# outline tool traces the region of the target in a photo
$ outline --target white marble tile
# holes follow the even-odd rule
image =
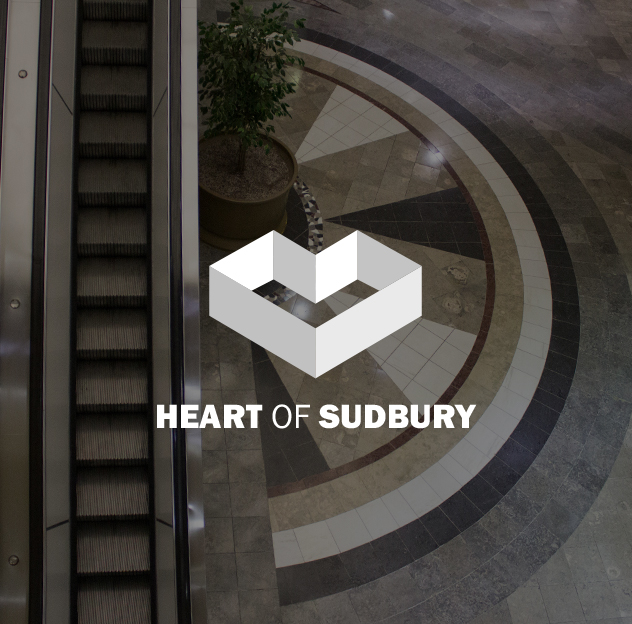
[[[472,479],[473,475],[453,457],[449,454],[445,454],[439,461],[439,464],[457,481],[460,488]]]
[[[527,353],[529,353],[540,358],[546,358],[548,350],[548,343],[537,340],[521,335],[517,344],[517,348]]]
[[[549,276],[549,268],[543,260],[527,260],[520,258],[520,266],[523,275],[529,275],[533,277],[539,277],[546,280]]]
[[[320,144],[319,148],[326,155],[335,153],[347,149],[346,145],[334,137],[331,137],[321,144]]]
[[[407,336],[404,341],[405,344],[426,358],[430,358],[444,342],[441,338],[436,335],[426,328],[421,325],[417,325]]]
[[[507,412],[498,406],[492,403],[486,410],[479,421],[493,432],[497,434],[500,438],[507,439],[513,431],[518,423],[518,419]],[[501,389],[499,393],[505,390]]]
[[[313,127],[321,130],[330,136],[334,134],[345,126],[343,123],[335,119],[328,113],[315,120]]]
[[[460,123],[453,119],[450,119],[440,123],[439,126],[447,135],[453,138],[459,135],[462,135],[468,132]]]
[[[414,379],[418,384],[427,389],[440,396],[448,387],[453,381],[455,376],[437,365],[430,360],[424,366]]]
[[[378,342],[371,346],[368,350],[371,354],[375,354],[385,360],[399,347],[400,343],[401,342],[391,335]]]
[[[403,391],[405,395],[411,402],[411,404],[415,404],[419,406],[432,405],[438,400],[439,395],[432,391],[423,387],[415,381],[411,381],[404,389]]]
[[[272,534],[275,563],[277,568],[299,564],[305,561],[299,546],[294,530],[277,532]]]
[[[507,175],[497,162],[492,162],[477,164],[477,166],[482,175],[489,181],[494,180],[506,179]]]
[[[322,521],[296,528],[294,530],[300,549],[305,561],[310,561],[329,556],[334,555],[339,553],[339,548],[336,543],[326,522]]]
[[[552,310],[552,295],[550,290],[546,290],[539,288],[534,288],[529,286],[525,286],[524,291],[524,299],[527,304],[543,308],[548,310]]]
[[[337,545],[341,552],[354,548],[369,541],[371,537],[357,510],[355,509],[349,511],[335,516],[326,520],[327,525]]]
[[[415,520],[417,516],[410,505],[402,495],[399,490],[395,490],[381,497],[381,499],[399,527],[401,527]]]
[[[340,104],[327,113],[327,115],[333,118],[346,126],[347,125],[359,117],[359,114],[351,109],[352,108],[347,107],[346,102]]]
[[[547,349],[550,339],[550,326],[549,328],[534,324],[523,320],[521,331],[521,335],[541,342],[547,345]]]
[[[502,178],[504,179],[488,180],[490,186],[494,192],[498,197],[513,196],[517,196],[518,193],[514,186],[508,178]]]
[[[533,354],[518,348],[517,348],[513,356],[512,366],[518,370],[528,374],[538,379],[540,378],[544,367],[545,357]]]
[[[522,198],[518,195],[513,195],[515,196],[510,196],[499,198],[499,200],[503,209],[506,213],[519,212],[529,214],[528,210]]]
[[[444,325],[422,318],[420,325],[441,338],[446,339],[450,334],[454,328]]]
[[[419,323],[419,321],[413,321],[395,332],[392,335],[399,340],[402,341],[408,336]]]
[[[406,387],[411,383],[411,379],[403,373],[384,361],[381,365],[383,370],[401,391],[404,391]]]
[[[498,437],[499,436],[490,429],[479,420],[470,430],[466,435],[464,439],[468,440],[472,445],[485,455],[488,455],[490,450]]]
[[[359,145],[362,140],[366,138],[366,137],[352,129],[350,126],[347,126],[341,130],[334,135],[336,139],[337,139],[350,148]]]
[[[349,124],[349,128],[360,134],[364,138],[368,137],[377,130],[379,126],[365,117],[363,116],[359,116]]]
[[[461,484],[439,463],[435,463],[421,475],[425,481],[437,494],[440,497],[441,501],[445,500],[461,488]]]
[[[506,215],[512,230],[535,230],[535,226],[531,217],[530,214],[520,213],[509,213]]]
[[[535,230],[513,230],[512,233],[517,246],[529,247],[533,247],[541,249],[541,245],[539,237]]]
[[[428,359],[403,343],[385,360],[392,366],[412,379],[421,369]]]
[[[552,314],[550,310],[526,304],[525,303],[523,311],[523,321],[546,328],[550,330],[552,323]]]
[[[398,524],[386,506],[382,499],[376,499],[356,509],[371,536],[372,539],[376,539],[399,528]]]
[[[442,502],[442,500],[429,484],[428,484],[421,475],[401,486],[398,490],[417,516],[420,517],[431,510]]]
[[[487,455],[469,441],[467,437],[463,439],[448,453],[470,474],[470,478],[478,473],[489,461]],[[486,446],[490,449],[497,437],[491,430],[485,428],[488,438]]]
[[[469,355],[476,340],[476,335],[456,329],[447,337],[447,342],[467,355]]]
[[[528,275],[523,274],[523,282],[525,287],[530,287],[548,291],[546,292],[551,293],[551,287],[550,280],[544,277],[539,277]]]
[[[438,350],[433,355],[431,359],[434,363],[443,368],[454,375],[458,374],[464,363],[467,357],[467,355],[447,342],[444,342]]]
[[[465,141],[463,140],[466,135],[454,137],[454,141],[458,144],[465,143],[469,143],[474,144],[474,140],[479,145],[465,150],[466,154],[475,165],[479,166],[481,165],[496,162],[489,152],[479,144],[477,140],[472,137],[473,141]]]
[[[539,382],[539,376],[534,376],[524,372],[516,368],[512,367],[507,376],[505,382],[508,389],[530,401],[531,400]]]

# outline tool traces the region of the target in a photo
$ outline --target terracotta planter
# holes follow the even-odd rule
[[[291,172],[286,187],[280,192],[263,200],[249,201],[232,199],[217,193],[199,183],[199,214],[200,238],[205,242],[219,248],[232,251],[240,248],[273,230],[283,233],[287,223],[286,206],[289,192],[298,174],[298,165],[294,156],[287,146],[277,139],[269,136],[269,140],[281,147],[281,151],[287,158],[288,167]],[[214,137],[210,139],[201,139],[200,145],[211,143],[222,139],[222,137]]]

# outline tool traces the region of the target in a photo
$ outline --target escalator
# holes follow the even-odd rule
[[[152,58],[148,0],[83,0],[79,13],[79,92],[76,122],[76,189],[73,216],[75,234],[74,320],[75,344],[73,422],[75,443],[71,467],[75,480],[74,515],[71,520],[71,614],[78,624],[149,624],[155,621],[154,508],[153,500],[151,355],[149,348],[151,309],[148,293],[151,276],[149,187],[150,164],[148,94],[151,90],[148,60]]]
[[[0,385],[13,391],[0,393],[0,519],[0,553],[9,564],[0,567],[0,621],[21,624],[198,624],[206,623],[201,431],[154,428],[156,405],[200,404],[197,194],[197,9],[187,0],[54,0],[49,3],[9,3],[1,144],[0,211],[0,292],[6,305],[0,306]]]

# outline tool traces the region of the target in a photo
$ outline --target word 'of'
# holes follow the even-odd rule
[[[330,429],[340,426],[352,429],[362,425],[366,428],[377,428],[383,426],[388,422],[388,428],[401,429],[411,426],[418,428],[427,428],[432,420],[435,428],[455,428],[452,420],[457,412],[460,417],[462,428],[469,428],[469,420],[476,406],[423,405],[423,417],[420,417],[418,405],[411,405],[410,409],[404,405],[389,405],[387,410],[377,405],[355,405],[352,413],[351,406],[343,405],[339,408],[334,405],[323,405],[320,410],[321,419],[319,423],[323,428]],[[223,426],[214,405],[206,405],[199,419],[200,405],[170,405],[167,412],[164,405],[157,405],[157,428],[175,428],[179,425],[183,428],[204,428],[208,426],[215,428],[244,428],[244,417],[248,411],[250,428],[257,428],[259,414],[263,409],[263,405],[223,405]],[[299,427],[300,419],[309,417],[301,409],[309,409],[310,405],[296,405],[295,419],[289,406],[281,404],[275,407],[272,412],[272,422],[278,429],[288,428],[295,420],[295,427]]]

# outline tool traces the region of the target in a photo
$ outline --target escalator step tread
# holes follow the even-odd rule
[[[147,117],[144,113],[122,112],[83,112],[80,117],[79,145],[80,157],[85,158],[142,158],[146,156],[147,133]]]
[[[146,354],[147,346],[147,315],[144,309],[92,309],[88,310],[79,310],[77,316],[77,331],[76,346],[78,356],[83,359],[90,358],[96,359],[115,358],[137,358],[142,357]]]
[[[142,360],[120,361],[88,361],[78,360],[76,370],[76,404],[78,412],[96,412],[100,413],[138,411],[146,409],[148,398],[148,384],[146,363]]]
[[[77,263],[77,302],[80,307],[135,307],[143,305],[146,301],[147,295],[147,269],[145,260],[141,258],[80,258]]]
[[[141,467],[81,467],[77,469],[76,496],[77,517],[81,519],[103,519],[145,517],[149,512],[149,484],[146,470]]]
[[[145,65],[147,61],[147,24],[143,22],[129,22],[97,20],[85,20],[82,26],[82,63],[90,65]]]
[[[151,624],[151,586],[148,578],[85,578],[80,581],[78,589],[78,624]]]
[[[84,206],[141,206],[145,204],[147,196],[147,162],[143,159],[132,160],[118,159],[80,159],[78,170],[78,192],[80,204]]]
[[[80,104],[83,111],[91,110],[144,111],[147,106],[147,70],[143,67],[124,66],[120,67],[112,66],[83,66],[81,72],[81,89]]]
[[[149,528],[146,523],[125,521],[127,522],[96,522],[80,523],[77,528],[77,573],[82,574],[113,574],[136,573],[150,571],[150,550]]]
[[[145,415],[133,414],[86,414],[77,418],[76,425],[76,458],[78,462],[95,464],[115,462],[121,463],[148,460],[148,438],[147,419]]]
[[[83,0],[83,18],[89,20],[118,20],[141,21],[147,19],[148,11],[148,0]]]
[[[104,207],[90,208],[86,207],[79,210],[77,225],[77,244],[79,256],[103,256],[107,255],[132,256],[143,256],[147,250],[147,223],[145,209],[136,207]]]

